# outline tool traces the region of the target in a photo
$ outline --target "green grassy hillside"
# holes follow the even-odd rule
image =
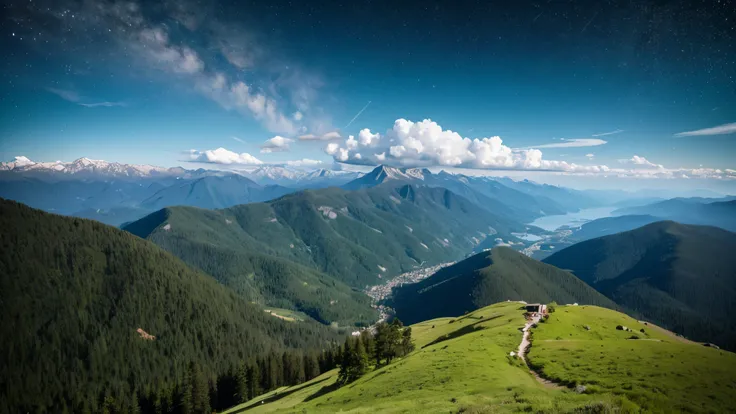
[[[713,227],[686,225],[670,222],[658,222],[634,230],[582,242],[567,248],[545,259],[543,262],[567,269],[627,310],[695,340],[712,342],[729,349],[736,349],[736,321],[732,314],[736,301],[736,243],[736,234]]]
[[[553,301],[561,303],[576,303],[594,304],[612,308],[617,307],[614,303],[568,272],[530,258],[507,247],[497,247],[488,252],[479,253],[452,266],[443,269],[421,282],[396,288],[388,306],[395,308],[397,316],[408,323],[444,316],[456,316],[504,300],[524,300],[546,303]]]
[[[529,355],[530,363],[547,378],[569,385],[583,385],[586,393],[594,395],[611,394],[624,396],[649,412],[727,412],[733,410],[733,398],[736,387],[736,354],[703,346],[686,340],[660,328],[609,310],[592,306],[559,307],[548,321],[539,325],[533,332],[532,346]],[[616,326],[626,326],[630,331],[616,330]]]
[[[266,314],[263,309],[250,304],[208,276],[192,269],[171,254],[126,232],[89,220],[53,215],[0,199],[0,300],[0,335],[3,339],[0,355],[0,413],[31,412],[101,412],[103,396],[111,398],[119,408],[132,411],[137,405],[137,397],[159,389],[170,389],[183,378],[191,361],[200,365],[206,378],[212,378],[239,363],[271,351],[291,348],[320,349],[339,336],[332,330],[316,323],[290,323]],[[156,338],[147,340],[137,332],[139,328]]]
[[[351,384],[338,388],[334,384],[338,373],[335,369],[300,386],[279,389],[231,409],[227,413],[314,412],[468,412],[472,413],[501,412],[578,413],[616,412],[635,413],[643,409],[653,412],[672,412],[682,410],[693,412],[727,412],[731,407],[731,398],[736,380],[736,355],[687,342],[649,326],[641,325],[646,333],[636,332],[643,340],[626,339],[634,333],[615,330],[618,324],[640,329],[636,321],[621,313],[592,306],[559,306],[548,321],[533,329],[531,350],[528,356],[534,365],[542,368],[541,374],[566,382],[564,384],[544,383],[533,376],[519,358],[509,355],[518,348],[522,335],[519,330],[525,322],[519,302],[503,302],[480,309],[459,318],[441,318],[412,325],[417,349],[406,357],[373,371]],[[578,392],[565,384],[582,385]]]

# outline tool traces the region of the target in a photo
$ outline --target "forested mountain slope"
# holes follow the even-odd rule
[[[546,258],[544,262],[570,271],[627,310],[695,340],[712,342],[730,349],[736,349],[736,320],[732,317],[736,301],[736,234],[714,227],[687,225],[662,220],[631,231],[606,236],[578,243]]]
[[[591,304],[613,308],[617,308],[613,302],[568,272],[530,258],[507,247],[497,247],[488,252],[482,252],[439,271],[423,281],[395,288],[389,305],[395,309],[397,317],[409,324],[437,317],[457,316],[490,304],[506,300],[521,300],[546,303],[550,302]]]
[[[291,348],[320,349],[338,336],[331,329],[315,323],[289,323],[265,314],[262,309],[249,303],[208,276],[192,269],[169,253],[128,233],[93,221],[48,214],[17,203],[0,199],[0,308],[0,335],[3,339],[0,355],[0,412],[101,412],[103,399],[127,410],[136,408],[139,396],[158,390],[170,389],[183,378],[191,361],[200,365],[206,378],[211,378],[236,364],[269,351]]]
[[[336,188],[303,191],[266,203],[254,203],[215,211],[186,208],[168,208],[124,228],[154,242],[194,265],[205,269],[210,258],[197,246],[209,246],[208,250],[243,255],[259,254],[283,259],[319,270],[352,287],[361,289],[368,285],[376,284],[384,277],[401,273],[417,267],[461,258],[486,237],[509,233],[524,226],[500,218],[445,189],[406,185],[399,187],[384,185],[363,190],[347,191]],[[207,271],[220,279],[246,284],[242,277],[247,271],[218,259],[220,269]],[[263,269],[261,276],[268,278],[275,276]]]

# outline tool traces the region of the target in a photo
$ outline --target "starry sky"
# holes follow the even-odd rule
[[[28,0],[3,2],[0,20],[0,161],[22,155],[37,161],[72,160],[81,157],[167,166],[207,164],[214,168],[263,164],[368,166],[383,163],[398,165],[472,169],[479,173],[522,171],[533,177],[547,173],[567,176],[690,179],[736,181],[736,2],[728,0],[532,1],[253,1]]]

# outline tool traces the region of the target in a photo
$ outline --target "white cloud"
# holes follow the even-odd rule
[[[191,150],[186,153],[189,155],[189,161],[194,162],[221,164],[255,165],[261,165],[263,162],[250,154],[246,153],[237,154],[222,147],[214,150],[199,151],[197,150]]]
[[[342,138],[339,132],[335,131],[331,131],[321,135],[307,134],[299,136],[299,140],[306,141],[327,141],[338,140]]]
[[[302,112],[298,111],[296,111],[293,115],[293,119],[296,121],[300,121],[303,119],[303,115]]]
[[[338,149],[339,149],[339,144],[337,143],[329,143],[325,148],[325,153],[329,155],[334,155],[336,154]]]
[[[656,168],[663,168],[663,166],[659,164],[656,164],[648,160],[644,157],[640,157],[640,156],[635,155],[628,161],[636,165],[640,166]]]
[[[367,165],[383,163],[399,166],[438,166],[489,169],[523,169],[580,172],[608,172],[608,166],[585,166],[563,161],[542,160],[542,152],[537,149],[513,149],[505,145],[500,137],[492,137],[476,139],[465,138],[450,130],[443,130],[441,126],[428,119],[420,122],[398,119],[385,135],[373,133],[368,129],[361,130],[357,139],[350,135],[343,145],[331,143],[325,147],[325,152],[339,162]]]
[[[592,153],[589,153],[584,156],[588,158],[588,159],[592,159],[596,156]]]
[[[282,152],[290,150],[289,144],[295,140],[279,136],[274,136],[274,137],[265,141],[261,146],[261,153]]]
[[[700,136],[719,135],[736,133],[736,123],[730,123],[714,127],[697,130],[678,133],[674,135],[678,137],[691,136]]]
[[[592,134],[593,137],[596,137],[605,136],[617,134],[623,132],[624,132],[624,130],[618,129],[613,131],[602,133],[596,134]]]
[[[602,145],[607,144],[607,141],[601,139],[593,138],[584,138],[580,139],[561,139],[563,142],[558,143],[546,144],[531,146],[519,149],[546,148],[562,148],[585,147],[599,146]]]
[[[304,158],[305,159],[297,160],[293,160],[284,162],[285,165],[296,167],[314,167],[323,164],[323,162],[319,160],[316,160]]]

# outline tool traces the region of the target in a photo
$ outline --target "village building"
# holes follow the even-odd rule
[[[543,304],[536,303],[534,304],[526,304],[525,307],[527,312],[532,313],[546,314],[547,312],[547,306]]]

